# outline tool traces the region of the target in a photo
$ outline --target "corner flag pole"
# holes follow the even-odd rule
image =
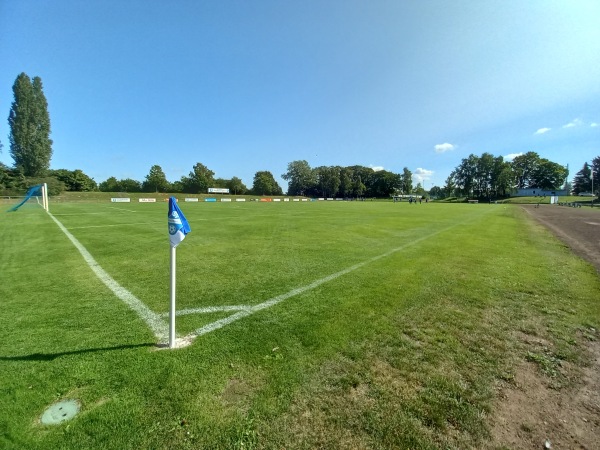
[[[176,304],[176,247],[171,246],[170,251],[170,299],[169,322],[169,348],[174,348],[175,344],[175,326]]]
[[[169,321],[169,348],[175,348],[175,340],[176,292],[176,247],[185,237],[191,230],[191,229],[185,217],[177,205],[177,201],[174,197],[170,197],[169,202],[168,223],[170,243],[170,298]]]

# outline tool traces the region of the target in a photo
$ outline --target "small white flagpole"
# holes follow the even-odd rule
[[[176,247],[171,246],[170,257],[170,300],[169,323],[169,348],[175,348],[175,313],[176,309],[175,305],[176,293]]]

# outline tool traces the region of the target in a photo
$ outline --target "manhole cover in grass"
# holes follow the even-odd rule
[[[80,404],[77,400],[65,400],[54,404],[47,408],[41,417],[41,421],[43,424],[54,425],[71,419],[79,412]]]

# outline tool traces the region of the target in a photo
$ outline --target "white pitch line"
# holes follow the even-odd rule
[[[193,314],[214,313],[219,312],[242,311],[250,310],[253,307],[249,305],[226,305],[222,306],[213,306],[197,308],[185,309],[176,311],[176,316],[179,316]],[[160,314],[160,317],[169,317],[169,312]]]
[[[49,211],[48,214],[73,244],[81,254],[86,262],[99,279],[120,299],[143,319],[158,339],[163,340],[167,339],[168,335],[168,324],[157,314],[148,308],[145,304],[123,287],[116,282],[95,260],[87,250]]]
[[[125,211],[129,212],[136,213],[137,211],[124,208],[115,207],[107,206],[108,208],[112,209]]]
[[[192,341],[198,337],[216,330],[254,313],[271,307],[290,298],[301,294],[316,288],[321,285],[345,275],[376,261],[389,256],[441,233],[449,230],[461,224],[458,223],[413,240],[401,246],[384,253],[315,281],[305,286],[294,289],[284,294],[275,297],[225,318],[215,321],[197,329],[183,338],[184,340]]]
[[[91,212],[89,213],[64,213],[54,214],[54,216],[72,216],[77,215],[75,216],[88,215],[93,215],[104,214],[106,213]]]

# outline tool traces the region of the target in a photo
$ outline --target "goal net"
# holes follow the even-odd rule
[[[27,204],[36,204],[40,205],[45,211],[48,211],[48,202],[47,187],[46,183],[31,186],[24,197],[18,197],[19,202],[13,206],[7,211],[16,211],[24,205]]]

